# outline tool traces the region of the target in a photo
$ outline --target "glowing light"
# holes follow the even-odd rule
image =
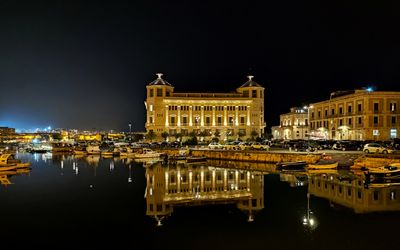
[[[374,91],[372,87],[367,87],[366,90],[367,92],[371,92]]]

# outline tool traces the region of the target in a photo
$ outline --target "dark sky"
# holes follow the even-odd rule
[[[287,112],[291,106],[302,105],[328,98],[330,92],[357,88],[372,85],[379,90],[400,90],[400,46],[399,31],[400,17],[399,6],[390,1],[310,1],[293,0],[273,1],[162,1],[32,1],[0,0],[0,125],[28,128],[50,125],[54,127],[72,128],[128,130],[128,123],[132,121],[134,130],[144,131],[144,115],[145,85],[155,79],[155,72],[163,72],[165,79],[175,86],[177,92],[203,91],[226,92],[233,91],[246,81],[246,75],[253,74],[255,80],[266,88],[266,121],[268,126],[277,124],[281,113]]]

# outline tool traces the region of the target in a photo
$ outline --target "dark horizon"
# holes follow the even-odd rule
[[[231,92],[245,82],[248,74],[255,75],[254,80],[265,87],[265,113],[268,133],[271,126],[278,125],[280,114],[288,112],[290,107],[301,106],[329,98],[330,93],[339,90],[351,90],[371,86],[380,91],[400,91],[400,73],[399,69],[400,45],[396,24],[400,16],[394,2],[379,3],[365,0],[363,4],[351,3],[310,3],[291,0],[284,2],[249,1],[245,3],[215,2],[188,3],[179,1],[146,1],[142,2],[114,1],[109,3],[90,1],[83,3],[66,1],[46,2],[1,1],[0,6],[0,31],[2,35],[0,42],[0,84],[2,91],[0,102],[0,125],[20,128],[51,127],[129,131],[128,123],[132,122],[132,131],[144,131],[145,113],[145,86],[156,78],[155,73],[162,72],[164,78],[174,86],[176,92]]]

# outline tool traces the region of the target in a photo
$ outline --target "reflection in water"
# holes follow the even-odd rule
[[[396,183],[384,186],[366,183],[363,176],[354,176],[351,178],[343,178],[344,175],[324,174],[322,175],[316,175],[310,176],[309,187],[309,193],[315,196],[328,199],[332,207],[339,205],[352,209],[356,213],[364,213],[390,211],[400,211],[400,201],[399,197],[400,193],[400,186]]]
[[[13,184],[10,179],[14,176],[19,175],[29,174],[30,172],[30,168],[23,168],[14,170],[6,171],[1,171],[0,169],[0,184],[4,186],[6,186],[12,184]]]
[[[248,221],[254,221],[253,213],[258,211],[264,208],[263,191],[263,174],[253,171],[211,167],[200,165],[187,165],[181,164],[164,166],[159,163],[146,168],[146,190],[145,194],[147,205],[146,215],[156,218],[158,227],[162,225],[162,220],[166,217],[171,215],[174,207],[192,205],[222,204],[233,203],[241,210],[248,214]]]

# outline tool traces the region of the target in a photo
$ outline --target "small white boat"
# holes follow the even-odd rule
[[[159,157],[163,154],[158,152],[152,150],[152,149],[147,148],[143,148],[142,151],[143,152],[135,153],[133,154],[134,158],[154,158]]]

